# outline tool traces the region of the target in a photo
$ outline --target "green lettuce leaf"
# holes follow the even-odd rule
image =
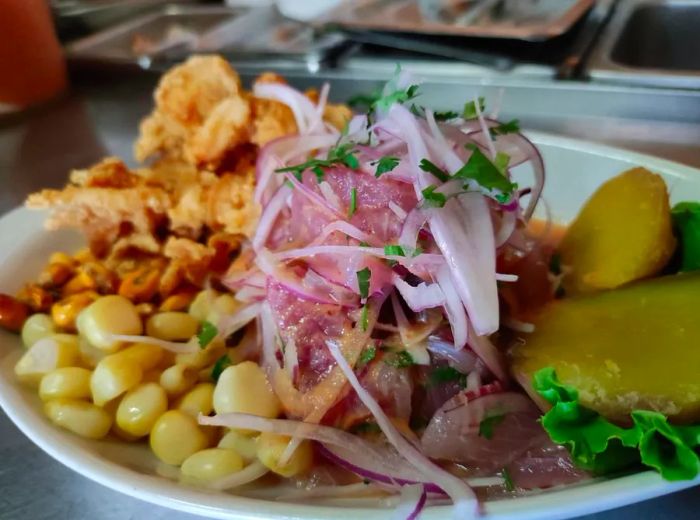
[[[643,410],[632,411],[632,426],[626,428],[613,424],[596,412],[581,405],[577,390],[571,386],[560,383],[553,368],[547,367],[534,374],[533,387],[552,407],[541,419],[542,426],[553,441],[569,448],[573,461],[579,466],[600,475],[619,470],[639,462],[657,470],[666,480],[682,480],[695,478],[700,471],[700,459],[694,449],[700,446],[700,426],[670,426],[666,417],[661,413]]]

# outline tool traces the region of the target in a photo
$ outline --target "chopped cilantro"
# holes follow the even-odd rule
[[[211,377],[214,382],[218,382],[220,376],[225,369],[232,364],[231,360],[228,356],[228,354],[225,354],[218,359],[213,366],[211,372]]]
[[[446,182],[449,178],[449,174],[426,158],[423,158],[419,164],[420,169],[426,172],[430,173],[441,181]]]
[[[347,100],[347,103],[350,107],[357,108],[365,107],[367,109],[371,108],[381,97],[381,89],[377,89],[372,93],[369,94],[363,93],[353,96]]]
[[[357,190],[354,186],[351,190],[350,197],[350,203],[348,211],[348,218],[352,217],[356,211],[357,207]]]
[[[446,198],[444,194],[435,191],[436,187],[435,185],[431,185],[421,191],[424,198],[423,205],[426,207],[440,208],[444,206],[446,202]]]
[[[388,110],[394,103],[404,103],[418,96],[419,85],[412,85],[403,90],[399,89],[393,91],[375,101],[372,108],[378,108],[384,111]]]
[[[199,332],[197,336],[200,348],[204,348],[211,343],[212,340],[216,337],[218,333],[218,329],[215,325],[208,321],[204,321],[201,325]]]
[[[365,365],[373,360],[376,356],[376,348],[374,345],[367,347],[362,351],[358,361],[360,365]]]
[[[352,169],[357,169],[359,165],[359,161],[356,156],[355,152],[352,148],[352,144],[347,143],[340,145],[331,148],[328,153],[327,160],[336,163],[342,163]]]
[[[495,166],[504,176],[510,162],[510,156],[503,152],[497,152],[496,156],[493,161]]]
[[[434,117],[436,121],[446,121],[450,120],[455,119],[460,116],[457,112],[453,111],[445,111],[441,112],[437,111],[438,112],[434,112]]]
[[[325,174],[323,170],[320,166],[314,166],[312,169],[313,173],[315,174],[317,179],[317,183],[319,183],[323,182]]]
[[[440,366],[433,369],[430,374],[428,380],[428,386],[432,387],[437,385],[454,381],[458,382],[460,386],[464,388],[466,385],[466,375],[449,366]]]
[[[462,116],[465,120],[474,119],[478,117],[476,105],[476,101],[470,101],[465,104],[463,109]],[[478,100],[479,107],[479,111],[483,113],[485,109],[485,97],[479,97]]]
[[[490,129],[490,132],[493,137],[501,135],[505,135],[511,133],[516,133],[520,131],[519,120],[514,119],[505,123],[501,123],[498,125]]]
[[[384,156],[370,164],[377,166],[375,174],[375,177],[379,178],[383,174],[394,170],[399,163],[399,158],[392,156]]]
[[[323,172],[322,168],[329,167],[340,164],[342,164],[352,169],[357,169],[359,166],[359,161],[351,144],[343,144],[331,148],[328,153],[326,159],[311,159],[300,164],[276,169],[275,172],[280,173],[290,172],[301,181],[302,172],[310,168],[316,175],[319,179],[319,172]]]
[[[360,247],[370,247],[370,244],[364,241],[361,241],[359,244]]]
[[[356,272],[357,279],[358,283],[359,294],[363,300],[367,299],[369,294],[370,279],[371,275],[371,271],[367,266],[361,270]]]
[[[507,491],[514,491],[515,487],[511,477],[507,469],[504,467],[501,471],[501,475],[504,480],[504,486]]]
[[[360,321],[360,325],[363,332],[367,331],[368,325],[368,308],[366,304],[365,304],[362,309]]]
[[[406,256],[404,250],[401,246],[397,245],[387,245],[385,246],[384,247],[384,251],[385,255],[402,256]]]
[[[493,431],[496,426],[502,422],[505,416],[501,414],[499,415],[494,415],[486,418],[482,420],[479,426],[479,436],[483,437],[489,440],[493,438]]]
[[[389,365],[398,368],[406,368],[416,364],[412,356],[408,351],[402,350],[387,358],[385,362]]]
[[[380,433],[381,431],[380,427],[375,422],[369,421],[366,421],[359,423],[352,426],[349,431],[352,433]]]
[[[475,181],[482,187],[489,190],[498,189],[508,198],[517,187],[517,184],[511,182],[499,169],[479,148],[474,146],[470,157],[466,164],[455,173],[452,177],[464,179],[471,179]]]

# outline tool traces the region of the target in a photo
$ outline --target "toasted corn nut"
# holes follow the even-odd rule
[[[49,264],[58,264],[65,265],[72,268],[76,267],[77,261],[69,255],[63,252],[55,252],[50,255],[49,260]]]
[[[111,294],[115,293],[119,285],[118,277],[110,270],[102,264],[98,262],[86,262],[78,268],[79,272],[84,273],[94,281],[95,289],[102,294]]]
[[[156,306],[152,303],[138,303],[136,307],[138,314],[143,318],[148,318],[156,312]]]
[[[167,464],[180,465],[190,456],[208,447],[209,440],[207,436],[198,425],[195,419],[186,413],[179,410],[170,410],[161,415],[154,425],[150,433],[150,445],[153,452],[159,459]]]
[[[49,401],[45,404],[44,409],[45,413],[53,423],[72,432],[84,437],[92,439],[100,439],[107,435],[112,425],[112,418],[108,412],[88,402],[72,399],[66,399],[62,398]]]
[[[31,283],[24,286],[17,294],[16,299],[26,304],[35,312],[45,312],[49,310],[54,301],[54,299],[50,292],[36,284]]]
[[[121,430],[135,437],[141,437],[149,434],[159,417],[167,411],[168,405],[167,394],[157,383],[143,383],[126,393],[120,402],[116,412],[116,422]]]
[[[157,293],[161,276],[160,271],[152,268],[142,268],[125,276],[120,285],[119,284],[118,294],[136,303],[147,302],[151,300]]]
[[[232,450],[220,448],[211,448],[199,451],[191,455],[182,463],[181,470],[183,476],[191,478],[198,481],[207,482],[211,482],[231,474],[242,470],[244,465],[243,460],[239,454]]]
[[[67,282],[74,274],[74,269],[72,265],[63,263],[49,263],[38,276],[38,283],[45,288],[56,288],[61,286]]]
[[[28,305],[11,296],[4,294],[0,294],[0,326],[13,332],[18,332],[22,329],[23,325],[29,314],[30,310]]]
[[[53,335],[56,331],[55,324],[49,315],[41,313],[37,313],[28,317],[24,322],[21,331],[21,336],[24,346],[28,348],[41,339]]]
[[[65,334],[57,334],[41,339],[31,346],[14,367],[15,375],[21,382],[33,385],[38,385],[42,378],[47,374],[58,368],[75,366],[79,360],[78,336]]]
[[[84,248],[74,253],[73,259],[79,263],[82,263],[90,261],[95,261],[96,259],[92,252],[91,252],[89,248]]]
[[[86,291],[79,293],[70,295],[53,304],[51,308],[51,316],[55,325],[61,328],[72,332],[76,330],[76,321],[78,314],[96,300],[100,297],[95,291]]]
[[[159,308],[160,312],[171,311],[186,311],[191,302],[193,301],[197,293],[190,291],[185,292],[181,292],[168,296],[162,303]]]
[[[257,457],[264,465],[272,471],[284,477],[288,478],[306,471],[311,465],[313,457],[311,445],[308,441],[302,441],[296,449],[293,454],[285,464],[280,464],[280,459],[289,444],[290,438],[282,435],[266,432],[262,432],[258,438],[257,443]]]
[[[163,275],[160,280],[158,291],[163,298],[166,298],[175,292],[175,291],[184,280],[184,272],[179,263],[172,260],[163,273]]]
[[[77,272],[74,276],[69,279],[61,289],[61,295],[65,297],[87,291],[94,291],[97,286],[95,280],[88,274],[84,272]]]
[[[239,236],[226,233],[215,233],[208,239],[207,244],[214,249],[215,253],[210,265],[211,271],[219,272],[228,268],[235,254],[240,250],[241,240]]]
[[[58,368],[47,374],[42,378],[39,387],[39,396],[44,401],[48,401],[59,398],[82,399],[89,399],[91,396],[90,384],[91,372],[85,368],[75,367]]]

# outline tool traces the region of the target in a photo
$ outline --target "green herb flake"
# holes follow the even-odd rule
[[[229,366],[233,364],[227,353],[218,359],[213,366],[211,372],[211,377],[214,382],[218,382],[219,378],[224,370]]]
[[[556,275],[560,275],[562,272],[561,256],[559,252],[554,252],[551,257],[549,264],[549,270],[552,274]]]
[[[450,176],[446,171],[442,169],[426,158],[423,158],[419,164],[420,169],[426,172],[431,174],[443,182],[449,181]]]
[[[365,300],[369,297],[369,291],[371,274],[371,270],[367,267],[366,267],[361,270],[356,272],[356,274],[358,285],[359,293],[362,299]]]
[[[674,229],[679,240],[679,246],[681,261],[681,265],[680,270],[684,272],[697,270],[700,269],[700,203],[696,202],[682,202],[675,205],[671,211],[672,220]]]
[[[422,194],[424,199],[423,204],[424,207],[439,208],[444,207],[446,201],[446,197],[443,193],[435,192],[437,186],[431,185],[422,190]]]
[[[517,188],[517,184],[511,182],[487,156],[477,147],[473,147],[471,156],[465,165],[456,172],[453,177],[467,180],[468,179],[474,180],[482,187],[488,190],[500,190],[507,201],[513,191]]]
[[[501,471],[501,475],[504,481],[504,486],[506,490],[507,491],[511,492],[515,490],[515,486],[510,475],[509,471],[504,467]]]
[[[578,400],[578,391],[574,388],[559,382],[553,367],[545,367],[534,374],[533,388],[553,406],[541,419],[542,425],[553,441],[567,446],[576,464],[595,473],[602,474],[620,470],[640,462],[657,470],[664,479],[672,481],[694,479],[700,472],[700,458],[695,451],[700,445],[700,426],[679,426],[669,425],[667,417],[660,413],[644,410],[636,410],[631,412],[632,427],[624,428],[611,423],[594,411],[582,406]]]
[[[392,156],[384,156],[370,164],[377,166],[375,173],[375,177],[378,178],[385,173],[389,172],[395,169],[398,165],[400,160],[396,157]]]
[[[357,189],[353,187],[351,190],[350,197],[350,203],[348,211],[348,218],[352,218],[352,217],[355,213],[357,209]]]
[[[358,244],[359,246],[360,247],[370,247],[370,244],[364,241],[362,241]]]
[[[360,325],[363,332],[366,332],[368,327],[368,306],[365,304],[362,309],[361,314],[360,321]]]
[[[462,113],[462,117],[466,120],[474,119],[478,117],[476,101],[470,101],[465,104]],[[478,100],[479,112],[483,113],[485,109],[485,97],[479,97]]]
[[[372,421],[365,421],[354,425],[348,430],[352,433],[359,434],[370,434],[381,433],[381,430],[377,423]]]
[[[415,364],[415,362],[411,354],[408,351],[402,350],[398,352],[396,352],[393,356],[389,356],[385,361],[385,363],[391,366],[398,368],[407,368]]]
[[[501,123],[498,125],[490,129],[491,136],[494,137],[507,134],[520,132],[519,120],[514,119],[505,123]]]
[[[377,108],[383,111],[388,111],[391,106],[397,103],[402,104],[418,96],[419,85],[412,85],[403,90],[399,89],[393,91],[375,101],[372,108]]]
[[[499,415],[494,415],[486,418],[482,420],[479,426],[479,436],[483,437],[489,440],[491,440],[493,437],[494,428],[504,420],[505,416],[501,414]]]
[[[318,179],[322,168],[333,167],[331,166],[342,164],[352,169],[357,169],[359,166],[359,161],[351,144],[343,144],[331,148],[328,153],[326,159],[311,159],[299,164],[276,169],[275,173],[292,173],[300,182],[302,179],[302,175],[305,170],[310,169],[315,173]]]
[[[440,366],[433,369],[428,376],[428,386],[431,387],[450,382],[458,382],[462,388],[466,387],[466,376],[454,368],[449,366]]]
[[[497,169],[505,176],[508,166],[510,162],[510,156],[503,152],[497,152],[496,156],[493,162]]]
[[[373,92],[369,94],[365,93],[358,94],[348,99],[347,102],[348,105],[353,108],[361,108],[370,109],[381,97],[381,89],[378,89]]]
[[[218,330],[215,325],[208,321],[204,321],[201,325],[197,337],[200,348],[204,348],[211,343],[218,334]]]
[[[359,358],[358,363],[363,366],[375,359],[376,355],[376,346],[372,345],[365,348],[362,352]]]
[[[434,117],[436,121],[448,121],[459,117],[459,113],[455,111],[434,111]]]
[[[311,171],[315,174],[317,181],[318,185],[319,184],[324,181],[325,174],[323,170],[320,166],[314,166]]]
[[[404,250],[401,246],[397,245],[385,245],[384,248],[384,255],[399,256],[406,256]]]

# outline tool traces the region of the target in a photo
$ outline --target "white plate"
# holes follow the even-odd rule
[[[15,384],[12,368],[22,352],[18,337],[0,332],[0,404],[7,414],[24,433],[51,456],[82,475],[120,492],[170,508],[218,518],[353,519],[362,518],[366,520],[390,517],[389,511],[375,507],[335,507],[285,503],[247,498],[188,487],[158,476],[156,462],[146,446],[105,441],[86,441],[52,426],[42,415],[40,403],[34,392]],[[573,217],[583,202],[602,181],[632,166],[641,165],[664,175],[674,202],[682,200],[700,200],[700,171],[664,160],[598,145],[539,134],[531,134],[542,150],[549,171],[544,195],[556,220],[567,221]],[[700,481],[669,483],[650,471],[609,480],[603,479],[571,487],[551,490],[523,498],[490,502],[486,504],[487,518],[501,520],[543,518],[551,519],[577,516],[629,504],[689,487]],[[0,219],[0,291],[13,293],[25,281],[34,277],[51,251],[76,249],[81,243],[77,235],[69,233],[48,233],[42,230],[43,214],[17,209]],[[442,508],[429,508],[421,518],[436,519],[445,516]]]

